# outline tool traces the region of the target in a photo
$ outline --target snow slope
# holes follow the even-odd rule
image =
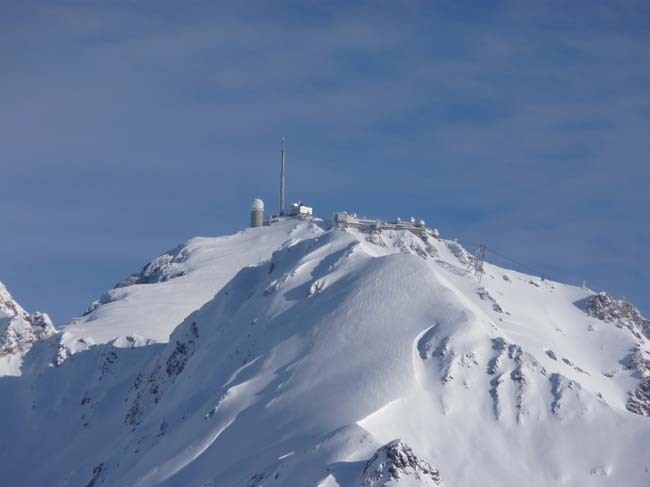
[[[90,346],[115,341],[116,346],[144,345],[155,342],[166,342],[173,329],[190,313],[209,300],[243,267],[254,265],[269,258],[272,251],[300,240],[318,235],[322,230],[318,223],[282,221],[271,232],[264,228],[248,228],[233,235],[215,238],[197,237],[158,257],[144,267],[142,271],[129,277],[95,301],[83,316],[75,319],[63,329],[59,349],[60,360]]]
[[[0,378],[0,423],[0,470],[9,485],[318,486],[447,486],[650,485],[650,393],[650,350],[646,320],[625,304],[586,290],[488,265],[480,282],[467,268],[472,257],[455,242],[429,238],[424,240],[404,230],[369,234],[353,230],[323,230],[323,225],[288,219],[270,227],[248,230],[229,238],[192,240],[115,290],[112,297],[58,335],[34,344],[24,359],[21,376]],[[118,338],[139,335],[145,340]]]

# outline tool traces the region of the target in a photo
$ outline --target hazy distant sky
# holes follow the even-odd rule
[[[552,277],[628,297],[650,315],[650,3],[646,1],[500,1],[237,2],[0,0],[0,279],[27,309],[48,311],[59,325],[79,314],[101,293],[160,253],[193,236],[232,233],[247,225],[250,197],[259,196],[276,208],[280,139],[287,136],[288,199],[305,199],[323,219],[340,209],[383,218],[416,216],[439,228],[445,238],[457,237],[471,249],[479,242]]]

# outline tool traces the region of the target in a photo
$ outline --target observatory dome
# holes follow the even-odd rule
[[[251,210],[263,210],[264,208],[264,204],[262,199],[258,198],[254,198],[252,201],[251,206]]]

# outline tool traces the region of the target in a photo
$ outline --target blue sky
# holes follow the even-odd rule
[[[384,218],[416,216],[472,247],[479,242],[547,275],[628,298],[650,315],[650,190],[650,4],[644,1],[514,1],[230,2],[112,1],[2,1],[0,20],[0,230],[0,278],[24,306],[49,312],[58,325],[81,313],[94,298],[158,254],[195,235],[218,235],[236,231],[247,224],[249,199],[260,195],[270,207],[276,203],[280,137],[288,137],[288,199],[305,199],[322,218],[342,209]]]

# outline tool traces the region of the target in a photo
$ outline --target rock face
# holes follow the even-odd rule
[[[627,409],[630,411],[643,416],[650,416],[650,379],[647,379],[642,382],[639,385],[635,390],[631,392],[628,400],[626,404]]]
[[[644,416],[650,416],[650,353],[642,349],[639,344],[634,348],[632,353],[624,363],[627,369],[633,372],[636,377],[641,379],[641,381],[634,390],[629,392],[626,407],[631,412]]]
[[[55,334],[56,330],[47,314],[37,312],[29,314],[14,300],[4,285],[0,282],[0,360],[4,361],[0,371],[0,375],[19,375],[19,365],[21,357],[31,348],[34,343],[46,339]]]
[[[426,462],[419,459],[407,444],[398,439],[391,442],[380,448],[367,463],[364,469],[361,483],[361,487],[374,487],[415,485],[425,487],[437,486],[441,485],[440,475],[439,471]]]
[[[641,344],[645,338],[650,338],[650,320],[646,319],[634,305],[611,297],[602,292],[575,303],[579,307],[585,311],[588,315],[608,323],[612,323],[619,327],[629,329],[639,342],[628,358],[623,361],[625,367],[633,373],[641,381],[634,390],[629,391],[626,407],[630,412],[644,416],[650,416],[650,353],[642,349]]]
[[[626,327],[639,338],[642,333],[646,338],[650,338],[650,320],[646,319],[634,305],[611,297],[604,292],[601,292],[576,303],[577,306],[583,309],[588,315],[609,323],[615,323],[619,326]]]
[[[144,266],[141,272],[133,274],[124,280],[116,284],[116,288],[125,287],[136,284],[150,284],[164,281],[185,275],[186,271],[183,267],[179,265],[187,260],[189,251],[185,246],[179,246],[173,250],[159,256]]]
[[[453,255],[459,260],[461,264],[466,265],[472,262],[472,257],[467,250],[462,247],[458,242],[454,241],[446,241],[446,245]]]

